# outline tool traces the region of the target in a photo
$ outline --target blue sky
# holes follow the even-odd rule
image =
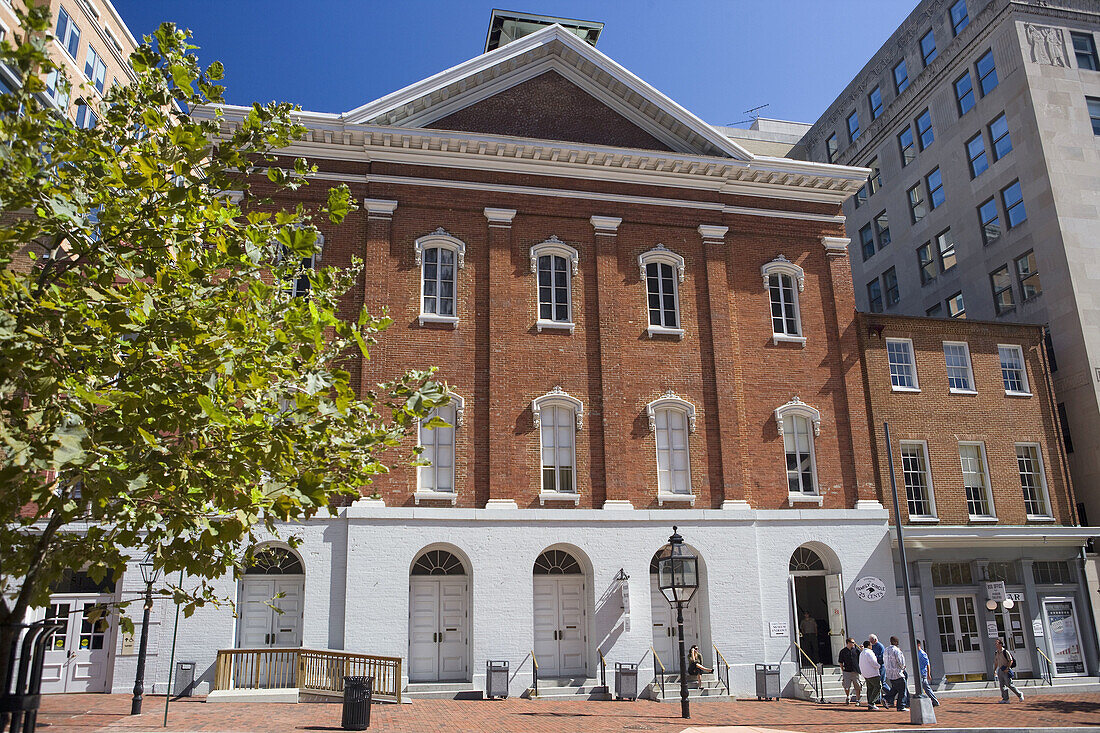
[[[472,0],[401,0],[386,2],[356,0],[112,0],[134,34],[139,38],[169,20],[192,30],[204,64],[217,59],[225,63],[228,102],[290,101],[312,111],[343,112],[480,54],[492,7],[605,22],[598,49],[712,124],[728,124],[745,119],[745,110],[767,103],[760,116],[813,122],[910,12],[916,0],[620,0],[604,2],[569,0],[500,0],[500,5]]]

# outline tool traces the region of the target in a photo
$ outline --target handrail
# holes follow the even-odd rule
[[[650,650],[656,663],[654,667],[654,681],[659,683],[662,701],[665,696],[665,682],[666,668],[653,647],[651,645]],[[656,668],[659,664],[661,672],[658,674]]]
[[[823,678],[822,668],[814,662],[798,643],[792,640],[793,646],[797,649],[800,654],[799,661],[799,673],[813,689],[817,696],[819,703],[824,703],[823,686],[822,682]],[[813,670],[812,678],[805,675],[805,667],[802,662],[803,659],[809,663],[809,667]]]
[[[729,674],[730,666],[716,645],[711,644],[717,656],[715,666],[716,671],[719,683],[723,684],[727,691],[727,696],[732,694],[729,681]],[[721,664],[725,666],[725,680],[723,681]]]
[[[1053,686],[1053,670],[1055,669],[1053,661],[1040,649],[1036,645],[1036,650],[1045,662],[1044,667],[1046,671],[1045,677],[1047,684]]]
[[[607,690],[606,673],[606,660],[603,654],[601,649],[597,646],[597,652],[599,656],[600,660],[601,678],[601,684],[605,691]]]
[[[532,662],[533,688],[533,696],[538,698],[538,662],[533,650],[531,650],[530,655]]]
[[[401,702],[402,658],[351,653],[340,650],[322,650],[292,647],[218,650],[217,654],[214,686],[215,690],[249,689],[297,689],[324,695],[337,695],[343,692],[343,679],[348,675],[373,677],[373,695]]]

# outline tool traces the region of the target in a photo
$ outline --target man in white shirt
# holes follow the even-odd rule
[[[888,682],[889,689],[884,698],[884,704],[887,708],[892,704],[895,696],[897,700],[897,711],[908,710],[909,698],[906,681],[906,669],[904,655],[898,646],[899,638],[893,635],[890,639],[890,646],[885,650],[884,657],[885,676]]]
[[[863,642],[863,649],[859,657],[859,664],[860,672],[866,680],[868,710],[878,710],[877,704],[881,697],[881,678],[879,674],[879,665],[877,657],[871,648],[870,640]]]

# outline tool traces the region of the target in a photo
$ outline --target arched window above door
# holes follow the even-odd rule
[[[250,563],[245,569],[245,575],[287,575],[304,574],[304,570],[299,558],[289,550],[281,547],[264,547],[254,551]]]
[[[422,554],[415,562],[411,570],[411,575],[466,575],[466,569],[461,560],[451,553],[444,550],[431,550]]]
[[[533,574],[538,575],[563,575],[582,574],[583,572],[579,563],[573,556],[563,550],[547,550],[537,558],[534,565]]]
[[[806,547],[799,547],[793,553],[789,563],[789,571],[794,572],[817,571],[825,571],[825,567],[823,562],[819,556],[812,550]]]

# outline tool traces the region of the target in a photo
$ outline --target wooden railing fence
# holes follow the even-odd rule
[[[275,689],[294,688],[311,693],[336,695],[342,693],[344,676],[374,676],[373,692],[374,698],[401,702],[402,658],[348,653],[343,651],[296,648],[263,648],[218,650],[215,673],[215,690],[252,689]]]

